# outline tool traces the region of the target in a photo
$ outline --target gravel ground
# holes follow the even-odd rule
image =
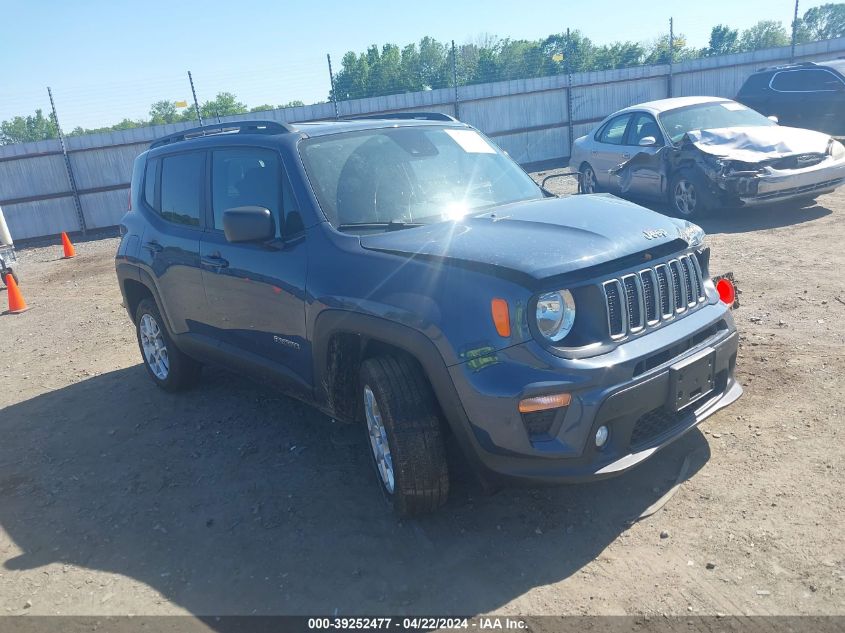
[[[711,235],[714,271],[734,271],[743,292],[737,318],[742,337],[738,374],[746,389],[745,397],[648,462],[622,477],[589,485],[536,489],[517,488],[484,497],[467,476],[459,472],[449,504],[437,516],[401,522],[386,512],[369,465],[363,429],[336,424],[315,410],[219,369],[206,370],[201,386],[181,396],[163,393],[146,377],[113,273],[114,237],[76,243],[77,258],[63,261],[57,244],[22,249],[21,287],[32,309],[24,314],[0,316],[0,429],[0,614],[481,613],[536,614],[845,614],[845,538],[842,531],[843,397],[845,369],[843,257],[845,192],[806,207],[789,206],[718,215],[702,223]],[[676,496],[655,515],[631,526],[628,522],[670,489],[687,455],[692,465]],[[571,181],[556,179],[548,185],[559,192],[572,188]]]

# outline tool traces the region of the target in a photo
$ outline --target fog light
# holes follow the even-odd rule
[[[602,425],[597,429],[595,437],[595,443],[598,448],[601,448],[607,442],[609,435],[609,430],[607,426]]]

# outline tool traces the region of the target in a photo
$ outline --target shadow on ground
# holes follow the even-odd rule
[[[3,562],[5,573],[34,569],[55,562],[117,573],[141,581],[193,614],[308,613],[477,613],[493,610],[539,585],[557,582],[578,572],[626,529],[627,524],[671,486],[686,455],[693,453],[690,477],[710,458],[707,442],[696,430],[641,467],[620,478],[583,486],[509,490],[483,497],[466,473],[459,472],[448,507],[433,517],[401,522],[388,513],[378,493],[361,428],[336,424],[314,410],[223,371],[208,371],[202,385],[188,394],[174,395],[157,390],[140,365],[92,378],[5,408],[0,415],[0,522],[23,553]]]
[[[743,233],[790,226],[817,220],[832,213],[832,210],[813,201],[789,201],[762,207],[716,209],[703,218],[693,220],[708,233]],[[650,209],[671,216],[667,205],[644,200],[632,200]]]

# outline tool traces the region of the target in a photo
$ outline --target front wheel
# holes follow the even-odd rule
[[[178,349],[173,342],[166,328],[156,303],[151,299],[142,299],[136,311],[136,332],[140,349],[146,370],[156,384],[164,390],[173,392],[185,389],[195,384],[200,375],[201,365]]]
[[[371,453],[381,488],[387,501],[400,516],[411,516],[433,512],[447,501],[449,487],[449,478],[437,404],[430,386],[418,365],[409,358],[390,356],[383,356],[366,360],[361,367],[360,391]]]
[[[681,218],[690,220],[699,219],[709,211],[711,207],[710,193],[697,175],[688,169],[682,169],[672,176],[669,184],[668,199],[669,205],[674,215]]]

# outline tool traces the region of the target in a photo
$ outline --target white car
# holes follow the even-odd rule
[[[845,183],[845,146],[824,133],[776,125],[776,121],[731,100],[712,97],[682,97],[649,102],[623,109],[607,117],[591,133],[574,141],[570,166],[579,172],[580,192],[585,193],[604,191],[629,196],[666,200],[674,214],[689,219],[701,216],[715,207],[755,205],[795,198],[814,198]]]

